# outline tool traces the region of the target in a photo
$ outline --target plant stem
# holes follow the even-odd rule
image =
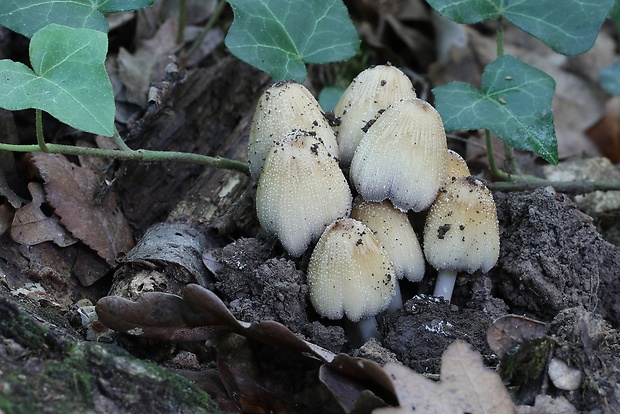
[[[177,34],[176,43],[181,45],[184,41],[184,32],[186,24],[186,0],[180,0],[179,3],[178,29]]]
[[[49,148],[45,142],[42,123],[42,110],[36,108],[35,112],[36,126],[36,135],[37,139],[38,147],[42,152],[50,152]]]
[[[486,186],[492,191],[502,191],[506,192],[513,191],[528,191],[547,186],[553,187],[558,192],[568,194],[577,195],[590,193],[596,191],[616,191],[620,190],[620,182],[616,181],[552,181],[543,179],[536,177],[529,177],[520,181],[509,181],[486,183]]]
[[[485,138],[486,142],[487,156],[489,164],[489,167],[493,176],[498,180],[506,181],[510,179],[510,177],[507,173],[503,171],[498,168],[495,162],[495,156],[494,156],[490,132],[488,129],[485,129]]]
[[[210,17],[199,36],[198,37],[187,51],[187,52],[183,54],[183,60],[185,60],[199,49],[206,36],[224,10],[227,3],[225,0],[221,0],[211,16]]]
[[[113,137],[112,137],[114,142],[119,149],[119,150],[124,151],[133,151],[130,147],[129,148],[123,139],[120,135],[117,129],[115,128]]]
[[[497,37],[496,41],[497,43],[497,56],[500,57],[504,55],[503,35],[504,33],[503,21],[503,17],[500,15],[497,20],[497,31],[496,35]]]
[[[508,174],[496,168],[494,164],[492,165],[491,159],[492,155],[489,158],[489,164],[494,175],[500,179],[505,180],[510,180],[511,175],[512,176],[522,175],[520,169],[516,161],[514,150],[512,146],[507,143],[504,143],[505,161],[505,166],[508,171]],[[504,30],[503,17],[500,15],[497,20],[496,38],[497,46],[497,56],[500,57],[504,55]],[[488,135],[488,131],[484,131],[487,135],[487,147],[489,147],[490,139]]]
[[[520,168],[517,163],[513,147],[506,143],[504,143],[505,157],[505,164],[508,171],[509,175],[517,176],[518,175],[522,175]]]
[[[46,151],[39,145],[0,144],[0,150],[4,151],[23,152],[45,152],[72,155],[83,155],[110,158],[122,160],[131,160],[147,162],[156,162],[169,161],[200,164],[218,168],[238,171],[249,175],[248,163],[220,157],[214,157],[198,154],[179,152],[157,151],[141,149],[137,150],[113,150],[97,148],[77,147],[78,146],[55,144],[45,144]]]

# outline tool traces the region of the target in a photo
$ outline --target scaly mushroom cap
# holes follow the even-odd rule
[[[333,319],[340,319],[345,315],[355,323],[361,319],[373,316],[386,309],[394,294],[395,275],[386,253],[372,231],[362,223],[349,217],[333,222],[325,231],[319,240],[312,254],[307,273],[310,298],[315,309],[321,316]]]
[[[393,265],[396,277],[400,279],[404,277],[411,281],[416,282],[423,278],[425,270],[425,261],[419,241],[409,221],[407,214],[395,208],[389,201],[379,202],[372,202],[364,201],[361,197],[357,197],[352,208],[351,217],[362,222],[372,230],[383,247]]]
[[[267,156],[263,170],[258,183],[256,202],[257,215],[261,225],[269,232],[276,235],[286,250],[293,256],[301,256],[310,243],[317,240],[328,225],[338,218],[348,216],[351,210],[352,198],[349,186],[335,158],[331,156],[320,137],[308,132],[294,131],[273,146]]]
[[[466,177],[471,175],[470,171],[465,161],[461,155],[454,151],[448,148],[447,167],[447,174],[446,172],[447,182],[445,183],[450,183],[461,177]]]
[[[337,132],[337,137],[340,153],[340,161],[342,166],[346,167],[350,165],[353,155],[362,137],[378,116],[392,104],[402,99],[417,98],[413,85],[407,76],[400,70],[390,65],[379,65],[367,69],[360,73],[351,83],[341,97],[334,110],[334,115],[340,119],[340,124],[333,129]]]
[[[492,268],[498,260],[500,241],[496,208],[492,195],[483,183],[474,177],[469,176],[459,178],[441,190],[436,200],[431,207],[427,215],[424,230],[424,253],[428,262],[437,270],[454,270],[472,273],[478,270],[486,272]]]
[[[248,153],[248,161],[251,175],[254,181],[258,180],[266,157],[273,144],[280,141],[287,134],[295,130],[315,132],[321,137],[330,154],[334,157],[338,157],[339,151],[335,135],[317,101],[307,88],[300,84],[292,81],[283,81],[275,84],[268,88],[261,96],[257,105],[249,134]]]
[[[350,170],[350,177],[359,193],[367,201],[381,201],[389,198],[395,206],[404,211],[410,210],[419,211],[428,208],[435,198],[446,177],[447,143],[443,124],[437,111],[428,103],[417,98],[402,100],[387,109],[369,129],[361,141],[353,157]]]

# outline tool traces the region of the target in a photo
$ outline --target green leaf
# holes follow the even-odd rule
[[[54,23],[77,28],[87,28],[107,32],[109,28],[107,21],[102,13],[109,13],[141,9],[152,5],[155,0],[32,0],[0,0],[0,24],[27,37],[32,37],[34,33],[48,24]]]
[[[307,73],[305,63],[325,63],[348,59],[358,51],[360,42],[355,29],[341,0],[229,0],[235,15],[235,19],[227,34],[225,42],[230,51],[240,59],[266,72],[276,80],[293,79],[301,83],[305,78]]]
[[[40,109],[47,112],[61,121],[77,129],[106,136],[112,136],[114,132],[115,103],[111,83],[104,66],[107,50],[107,35],[99,31],[88,29],[78,29],[52,24],[35,33],[30,42],[30,58],[33,70],[20,63],[9,60],[0,60],[0,107],[10,110],[19,110],[31,108]]]
[[[333,111],[340,98],[346,89],[345,87],[326,87],[321,90],[318,97],[318,101],[322,109],[326,112]]]
[[[604,90],[613,95],[620,95],[620,62],[616,62],[615,64],[602,68],[599,72],[599,80],[600,84]]]
[[[473,129],[485,128],[491,130],[502,140],[515,148],[533,151],[552,164],[557,164],[558,158],[557,139],[555,135],[551,102],[555,89],[555,82],[549,75],[509,55],[505,55],[497,59],[486,67],[482,77],[482,91],[469,84],[462,82],[454,82],[432,89],[435,96],[435,105],[443,120],[446,130]]]
[[[441,14],[459,23],[472,24],[492,19],[503,18],[545,43],[554,50],[565,55],[575,55],[583,53],[591,48],[605,19],[614,4],[614,0],[426,0],[430,5]]]

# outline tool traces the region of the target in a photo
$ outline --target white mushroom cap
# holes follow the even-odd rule
[[[423,278],[425,270],[425,261],[420,244],[408,218],[407,214],[395,208],[389,201],[379,202],[372,202],[364,201],[361,197],[357,197],[353,205],[351,217],[362,222],[372,230],[383,247],[393,265],[396,277],[400,280],[404,277],[411,281],[416,282]]]
[[[341,165],[349,167],[355,150],[366,131],[383,111],[387,109],[390,105],[402,99],[413,98],[417,97],[413,85],[408,77],[400,70],[390,65],[379,65],[367,69],[360,73],[351,83],[341,97],[334,110],[334,115],[340,119],[340,124],[333,129],[337,131],[337,139],[339,147]]]
[[[470,171],[465,161],[461,155],[454,151],[448,148],[447,167],[447,174],[446,172],[447,181],[445,182],[449,183],[460,177],[466,177],[471,175]]]
[[[281,140],[289,133],[296,130],[315,132],[321,137],[330,154],[334,157],[338,157],[339,151],[334,132],[330,126],[318,102],[306,87],[293,81],[283,81],[275,84],[268,88],[261,96],[257,105],[250,130],[248,148],[248,161],[251,175],[255,182],[258,179],[266,157],[273,144]]]
[[[500,243],[499,238],[499,229],[495,204],[491,192],[477,179],[471,176],[459,178],[441,190],[436,200],[431,207],[427,215],[424,230],[424,253],[429,264],[438,270],[448,270],[464,271],[471,273],[480,270],[485,273],[492,268],[498,260]]]
[[[447,143],[443,124],[437,111],[425,101],[416,98],[402,100],[387,109],[369,129],[361,141],[353,157],[350,170],[350,177],[358,192],[368,201],[381,201],[389,198],[396,207],[404,211],[411,210],[420,211],[429,207],[443,183],[446,175]]]
[[[381,245],[370,229],[360,222],[349,217],[337,221],[329,226],[319,240],[312,254],[307,273],[310,298],[315,309],[321,316],[333,319],[340,319],[345,315],[353,322],[376,315],[386,309],[394,296],[395,277],[393,269]]]
[[[317,240],[328,225],[338,218],[348,216],[351,210],[352,198],[349,186],[335,158],[330,155],[319,136],[306,132],[297,131],[288,135],[281,141],[275,144],[268,153],[263,170],[258,183],[256,202],[257,216],[264,229],[277,236],[286,250],[293,256],[301,256],[310,243]]]

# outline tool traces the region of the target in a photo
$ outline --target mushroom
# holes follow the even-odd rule
[[[453,181],[458,178],[463,177],[470,176],[471,174],[469,169],[465,161],[461,155],[454,151],[448,148],[447,167],[447,171],[446,175],[447,179],[446,184]]]
[[[383,247],[394,268],[396,278],[395,287],[395,294],[387,312],[392,312],[402,307],[402,299],[398,279],[406,278],[410,281],[415,282],[422,280],[425,270],[425,261],[420,244],[408,218],[407,214],[395,208],[390,201],[378,202],[368,202],[358,196],[353,205],[351,217],[362,222],[372,230]]]
[[[275,144],[268,153],[258,184],[256,199],[257,216],[262,227],[269,232],[276,235],[286,250],[293,256],[301,256],[310,243],[317,240],[328,225],[338,218],[348,216],[351,210],[352,198],[349,186],[335,158],[327,150],[320,136],[310,132],[294,131]]]
[[[401,99],[412,98],[416,97],[413,85],[408,77],[400,70],[390,64],[373,66],[363,71],[352,81],[339,100],[334,110],[334,115],[341,121],[333,128],[337,133],[337,137],[340,153],[340,162],[343,167],[349,167],[354,153],[362,137],[377,118],[387,107]]]
[[[280,141],[289,133],[295,130],[314,132],[321,137],[330,154],[334,157],[338,157],[339,151],[335,135],[317,101],[307,88],[300,84],[292,81],[283,81],[274,84],[264,91],[259,100],[253,118],[249,135],[248,152],[248,160],[250,172],[253,179],[257,181],[268,153],[273,144]]]
[[[390,303],[394,294],[395,282],[394,270],[383,248],[372,231],[360,221],[350,218],[344,218],[336,221],[327,228],[317,243],[311,256],[307,273],[308,284],[311,303],[319,315],[331,319],[340,319],[346,316],[351,322],[356,322],[362,339],[366,340],[373,336],[379,336],[375,316],[386,309]]]
[[[458,271],[464,271],[470,273],[477,271],[488,272],[497,262],[499,254],[499,231],[496,208],[492,195],[481,181],[471,176],[458,178],[444,187],[427,213],[423,237],[423,248],[426,259],[438,272],[434,295],[450,301]]]
[[[350,177],[357,191],[368,201],[382,201],[389,198],[395,207],[403,211],[412,210],[417,212],[428,208],[435,198],[446,177],[447,143],[443,124],[437,111],[425,101],[415,98],[402,100],[389,107],[367,131],[356,150],[350,168]]]

